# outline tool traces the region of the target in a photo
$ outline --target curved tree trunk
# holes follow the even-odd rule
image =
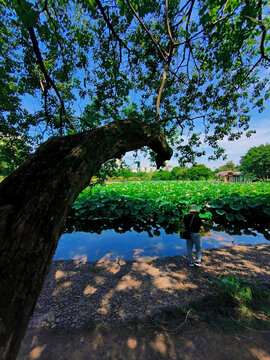
[[[47,141],[18,169],[0,184],[0,336],[0,359],[7,360],[15,359],[25,332],[27,325],[44,282],[61,234],[64,228],[67,214],[80,191],[87,186],[89,180],[105,161],[122,155],[126,152],[148,146],[157,153],[157,166],[162,165],[163,161],[171,157],[172,151],[158,130],[153,126],[147,126],[135,119],[128,119],[124,121],[115,122],[98,129],[70,136],[52,138]]]

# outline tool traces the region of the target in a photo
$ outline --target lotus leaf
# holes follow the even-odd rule
[[[232,221],[235,219],[234,215],[230,213],[226,213],[226,216],[227,220],[231,222]]]
[[[240,201],[237,203],[235,202],[230,204],[230,208],[233,210],[236,210],[237,211],[242,209],[243,207],[242,203]]]
[[[227,213],[222,209],[216,209],[216,213],[220,215],[223,215]]]
[[[204,181],[197,182],[161,181],[144,181],[140,182],[131,182],[107,184],[104,186],[96,185],[92,191],[85,189],[79,196],[73,206],[74,211],[71,213],[71,217],[81,220],[89,218],[103,219],[104,218],[116,218],[122,215],[134,217],[141,221],[154,221],[162,224],[173,223],[180,220],[189,210],[189,206],[194,203],[201,209],[209,209],[202,217],[215,219],[216,215],[225,215],[229,221],[237,220],[242,221],[246,218],[255,218],[261,212],[265,217],[270,217],[270,183],[219,183]]]
[[[242,221],[244,220],[244,218],[242,214],[240,213],[236,213],[235,216],[237,220]]]

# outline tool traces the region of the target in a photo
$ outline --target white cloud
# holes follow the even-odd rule
[[[265,111],[264,114],[258,114],[254,116],[250,123],[250,129],[256,130],[256,133],[251,135],[248,139],[244,134],[239,140],[233,141],[228,141],[228,136],[221,141],[219,141],[219,145],[225,148],[227,156],[227,158],[225,161],[221,159],[213,161],[209,161],[208,158],[213,152],[213,149],[207,146],[203,147],[206,152],[206,156],[200,157],[202,158],[197,158],[197,162],[205,165],[212,169],[219,167],[229,161],[233,161],[238,166],[242,155],[243,157],[251,147],[258,146],[262,144],[270,143],[270,118],[265,118]],[[132,156],[132,152],[129,152],[125,157],[126,161],[131,167],[135,167],[135,161]],[[145,158],[143,156],[139,156],[142,165],[149,166],[149,161]],[[177,159],[173,157],[167,164],[168,165],[178,166]],[[203,144],[203,134],[201,138]]]

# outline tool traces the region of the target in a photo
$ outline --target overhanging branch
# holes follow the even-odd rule
[[[108,27],[111,31],[112,33],[122,46],[130,52],[130,49],[128,47],[118,35],[115,31],[106,14],[102,5],[99,0],[95,0],[100,11]]]
[[[270,62],[270,58],[269,57],[265,55],[264,43],[266,35],[266,28],[262,21],[262,1],[260,0],[258,2],[258,11],[259,9],[258,16],[258,20],[260,25],[261,31],[262,29],[262,34],[260,42],[260,49],[261,57],[269,62]]]
[[[151,34],[150,32],[139,16],[137,14],[135,10],[129,0],[126,0],[127,3],[129,7],[140,24],[141,26],[146,32],[148,36],[151,40],[157,49],[161,56],[163,60],[167,63],[167,60],[163,50],[161,49],[156,40]]]

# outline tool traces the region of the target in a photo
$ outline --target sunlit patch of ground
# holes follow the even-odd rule
[[[46,347],[46,345],[42,345],[44,346],[36,346],[29,354],[29,356],[30,360],[34,360],[39,359],[42,353]]]
[[[135,279],[131,276],[129,275],[125,275],[118,284],[116,288],[116,290],[121,291],[119,290],[124,290],[133,288],[137,290],[138,291],[140,291],[141,283],[142,282]]]
[[[151,259],[146,260],[141,257],[136,261],[121,260],[107,261],[101,260],[95,263],[87,263],[71,261],[64,261],[54,262],[30,323],[30,327],[41,326],[53,327],[57,319],[57,327],[69,328],[71,325],[76,328],[83,327],[88,318],[94,323],[112,322],[135,318],[143,318],[154,313],[159,309],[170,306],[182,306],[211,292],[211,279],[223,275],[234,275],[244,278],[265,282],[270,282],[269,245],[260,245],[256,246],[241,246],[203,251],[202,268],[189,268],[186,257],[181,256]]]

